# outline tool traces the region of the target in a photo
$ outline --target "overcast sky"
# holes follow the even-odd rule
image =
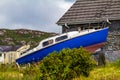
[[[17,29],[23,28],[37,30],[49,32],[55,32],[60,33],[61,31],[61,26],[57,26],[56,22],[58,21],[60,17],[64,14],[75,1],[76,0],[0,0],[0,28]]]

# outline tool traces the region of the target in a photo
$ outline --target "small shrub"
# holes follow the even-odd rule
[[[54,52],[43,59],[40,65],[39,66],[40,72],[41,74],[39,76],[40,79],[47,80],[70,80],[76,77],[79,77],[81,75],[88,76],[91,70],[93,69],[94,65],[95,65],[93,60],[91,59],[90,54],[89,52],[82,48],[76,49],[76,48],[72,50],[70,49],[63,49],[62,51],[58,52]]]
[[[114,66],[118,68],[120,68],[120,59],[118,60],[117,61],[113,63],[113,67]]]

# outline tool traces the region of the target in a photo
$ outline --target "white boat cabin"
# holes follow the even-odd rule
[[[36,48],[42,48],[47,47],[51,45],[56,44],[63,41],[71,38],[75,36],[76,34],[77,36],[79,32],[77,31],[73,31],[71,32],[70,32],[62,34],[52,37],[42,40]]]

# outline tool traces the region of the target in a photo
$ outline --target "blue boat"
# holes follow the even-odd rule
[[[37,62],[41,60],[49,54],[55,51],[59,51],[65,48],[69,48],[71,49],[76,48],[80,48],[81,46],[87,49],[87,50],[92,52],[103,46],[107,39],[108,31],[108,27],[104,28],[98,29],[90,29],[79,31],[73,31],[61,34],[62,35],[59,35],[52,37],[46,39],[41,41],[37,47],[23,54],[17,59],[16,58],[16,63],[19,64],[25,64],[30,63]]]

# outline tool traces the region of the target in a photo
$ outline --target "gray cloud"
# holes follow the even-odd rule
[[[64,0],[70,2],[74,2],[76,0]]]
[[[21,28],[27,28],[31,29],[40,30],[48,32],[61,32],[61,27],[60,27],[55,24],[57,21],[65,12],[70,6],[73,3],[66,0],[0,0],[0,28],[8,28],[12,29]]]

